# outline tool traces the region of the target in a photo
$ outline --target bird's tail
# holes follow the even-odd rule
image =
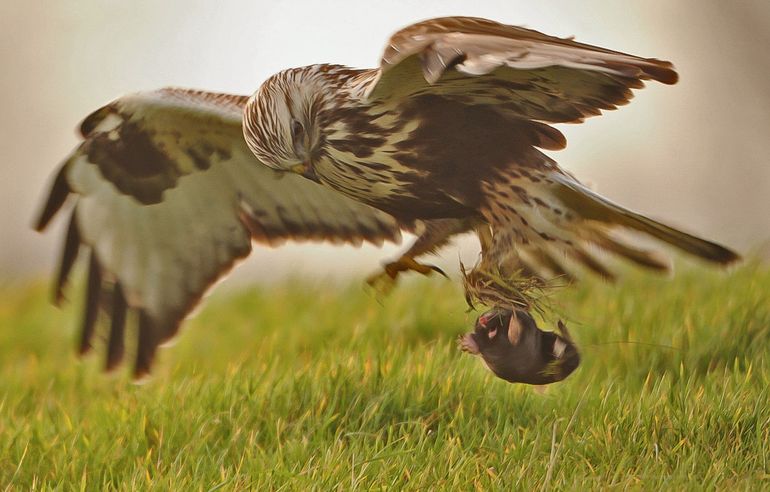
[[[624,208],[599,195],[567,176],[558,174],[549,176],[555,183],[551,193],[576,215],[582,219],[611,227],[620,226],[647,234],[688,253],[709,261],[721,264],[728,264],[740,259],[740,256],[731,250],[720,245],[681,231]],[[643,251],[637,250],[612,239],[607,234],[594,234],[593,241],[603,248],[644,266],[655,268],[657,263]]]

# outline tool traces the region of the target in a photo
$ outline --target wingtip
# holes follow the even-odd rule
[[[32,228],[38,232],[43,231],[51,220],[63,206],[71,192],[67,179],[66,173],[69,167],[66,162],[59,170],[56,175],[51,186],[49,194],[44,206]]]
[[[77,353],[78,357],[82,357],[81,358],[86,356],[92,351],[93,347],[90,343],[84,343],[80,342],[77,348]]]
[[[666,85],[675,85],[679,80],[679,75],[672,63],[668,61],[652,58],[647,61],[651,64],[644,68],[644,72],[651,78]]]
[[[702,259],[722,266],[727,267],[741,261],[742,257],[741,255],[729,248],[711,241],[700,239],[698,244],[698,248],[691,251],[689,251]]]
[[[107,353],[105,365],[105,371],[110,372],[119,367],[124,357],[124,342],[126,319],[128,310],[128,306],[122,286],[120,282],[116,282],[113,288],[112,305],[111,321],[107,345]]]
[[[151,379],[151,374],[149,370],[143,370],[135,369],[132,378],[132,383],[138,386],[144,385],[148,383]]]
[[[159,343],[158,336],[156,332],[157,327],[156,323],[146,311],[140,309],[138,324],[138,339],[133,374],[134,383],[141,384],[149,377],[157,348]]]
[[[724,266],[730,266],[735,264],[743,260],[742,256],[734,251],[728,248],[720,246],[717,246],[717,253],[711,260]]]
[[[91,342],[94,336],[96,324],[98,316],[99,306],[102,296],[102,274],[101,267],[93,251],[90,256],[86,295],[85,299],[81,329],[81,337],[78,352],[80,355],[84,355],[90,351],[92,347]]]
[[[61,256],[58,273],[54,284],[53,295],[53,302],[58,308],[64,300],[64,290],[79,252],[81,243],[79,231],[77,224],[75,213],[72,213]]]

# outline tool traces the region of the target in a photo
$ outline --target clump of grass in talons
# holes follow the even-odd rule
[[[526,275],[524,271],[516,270],[505,272],[498,268],[494,268],[484,265],[479,265],[468,271],[462,263],[460,267],[466,302],[472,309],[476,309],[480,306],[491,307],[499,307],[511,310],[518,310],[531,311],[542,314],[548,311],[549,307],[548,298],[559,288],[566,284],[559,278],[548,280],[532,275]]]
[[[672,280],[629,271],[616,286],[586,279],[549,297],[566,317],[584,362],[568,380],[550,386],[544,394],[496,379],[477,358],[460,355],[453,341],[472,324],[460,285],[437,277],[404,282],[379,304],[358,283],[342,286],[296,281],[213,296],[172,348],[163,349],[153,377],[146,385],[133,385],[128,371],[105,377],[100,371],[101,360],[92,355],[80,362],[74,357],[78,311],[73,305],[60,310],[50,307],[45,286],[9,286],[0,293],[0,483],[12,490],[84,489],[163,490],[305,490],[390,489],[403,490],[684,489],[762,489],[770,476],[770,270],[755,264],[724,273],[682,264]]]

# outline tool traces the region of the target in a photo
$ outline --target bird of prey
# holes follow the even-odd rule
[[[639,57],[480,18],[445,17],[410,25],[390,37],[378,68],[360,69],[321,64],[286,70],[271,77],[250,97],[170,88],[124,96],[89,115],[79,128],[84,140],[60,167],[35,228],[42,231],[71,196],[71,212],[54,291],[57,302],[80,250],[86,250],[89,265],[80,351],[89,351],[101,317],[109,319],[106,335],[107,369],[115,368],[124,357],[127,320],[135,320],[137,339],[134,372],[138,378],[149,372],[158,345],[170,339],[207,289],[251,249],[252,242],[274,245],[286,240],[320,240],[344,243],[399,241],[403,230],[413,232],[419,237],[400,258],[385,265],[380,277],[392,279],[407,269],[427,274],[435,269],[416,258],[435,251],[455,235],[475,230],[482,244],[481,265],[490,270],[507,265],[545,276],[568,275],[578,264],[607,278],[613,274],[591,251],[598,248],[655,270],[668,268],[662,259],[628,241],[623,230],[637,231],[712,262],[726,264],[738,258],[731,250],[636,214],[592,192],[540,150],[560,150],[566,145],[564,135],[549,124],[576,122],[626,103],[646,79],[673,85],[678,77],[670,62]]]

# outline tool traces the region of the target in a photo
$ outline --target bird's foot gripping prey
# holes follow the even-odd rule
[[[563,380],[579,366],[580,357],[576,347],[563,323],[558,324],[559,333],[543,331],[539,329],[531,315],[525,311],[517,309],[493,308],[478,317],[473,332],[461,336],[458,343],[462,351],[475,355],[480,355],[491,371],[498,377],[512,383],[522,383],[534,385],[544,385]]]
[[[80,126],[82,141],[59,169],[35,228],[42,231],[60,210],[68,210],[69,220],[54,290],[59,301],[76,258],[86,256],[89,267],[79,350],[86,353],[103,328],[107,369],[117,367],[124,358],[125,337],[135,333],[134,375],[141,377],[150,371],[158,346],[173,336],[207,290],[256,244],[275,246],[286,240],[314,240],[348,244],[400,242],[402,231],[417,233],[418,240],[403,257],[385,268],[385,278],[394,279],[402,270],[433,271],[416,258],[436,250],[454,236],[474,229],[482,239],[482,273],[501,271],[504,286],[509,271],[539,279],[570,278],[584,269],[612,279],[612,273],[594,253],[598,249],[654,270],[666,270],[667,263],[627,239],[626,231],[644,234],[706,260],[725,265],[739,258],[734,252],[621,207],[590,191],[541,150],[561,150],[567,141],[554,124],[580,121],[629,102],[633,91],[649,80],[673,85],[679,77],[669,62],[631,55],[480,18],[448,17],[423,21],[400,30],[390,38],[377,67],[364,70],[324,63],[281,71],[267,79],[250,97],[172,88],[123,96],[89,115]],[[480,274],[474,277],[483,286],[491,278]],[[508,302],[518,288],[502,293]],[[492,304],[522,309],[509,302]]]

